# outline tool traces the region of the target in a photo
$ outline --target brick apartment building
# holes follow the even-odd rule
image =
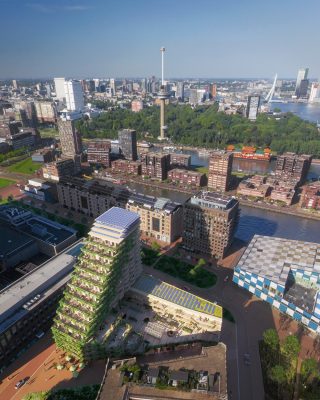
[[[279,179],[286,181],[290,181],[298,186],[302,184],[305,181],[311,165],[312,156],[308,155],[298,155],[294,153],[288,152],[281,155],[280,154],[277,158],[275,170],[275,176]]]
[[[88,144],[87,155],[88,162],[91,164],[98,164],[108,168],[110,167],[110,157],[111,145],[110,141],[104,140],[91,140]]]
[[[167,179],[168,173],[170,166],[170,155],[165,153],[160,153],[148,152],[150,153],[141,154],[142,171],[142,175],[146,177],[155,178],[161,180]]]
[[[304,208],[312,209],[316,210],[320,210],[320,182],[316,182],[312,184],[304,187],[301,198],[301,207]]]
[[[209,162],[208,181],[208,188],[211,190],[224,192],[229,190],[230,186],[232,169],[233,154],[229,152],[223,151],[215,151],[210,154]]]
[[[234,198],[212,192],[201,191],[196,195],[190,198],[184,205],[184,211],[183,246],[188,250],[209,255],[218,258],[223,258],[231,244],[236,230],[239,217],[239,202]]]
[[[168,173],[168,179],[175,183],[182,184],[190,186],[194,186],[198,187],[207,185],[206,184],[206,175],[202,173],[188,170],[175,168],[175,169],[170,170]]]
[[[118,173],[134,175],[141,175],[141,162],[139,161],[133,161],[127,160],[120,159],[116,160],[111,163],[111,167],[113,172]]]
[[[189,168],[191,164],[191,155],[176,153],[170,153],[170,166],[173,167],[182,167]]]
[[[121,186],[117,186],[105,181],[99,180],[93,180],[89,181],[79,178],[71,178],[63,179],[57,184],[58,200],[61,205],[71,210],[76,211],[95,218],[103,213],[113,206],[125,208],[130,194],[128,190]]]

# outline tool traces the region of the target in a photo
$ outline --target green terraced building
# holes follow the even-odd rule
[[[57,312],[52,330],[54,339],[58,347],[80,360],[87,360],[101,358],[106,355],[104,343],[99,342],[95,337],[105,322],[109,312],[132,286],[142,272],[140,252],[140,219],[138,214],[118,207],[113,207],[96,219],[76,265],[75,270],[70,281],[67,286]]]

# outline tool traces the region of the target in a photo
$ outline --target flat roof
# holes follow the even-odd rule
[[[97,223],[108,226],[113,227],[120,230],[128,230],[134,224],[138,222],[140,217],[137,213],[121,208],[117,207],[113,207],[95,219]]]
[[[34,237],[47,243],[54,245],[56,245],[63,242],[67,239],[76,234],[76,231],[73,229],[52,221],[36,216],[31,218],[24,224],[18,227],[20,229]]]
[[[150,275],[141,275],[131,289],[135,290],[146,295],[152,295],[172,303],[191,310],[222,318],[222,308],[218,305],[169,284]]]
[[[227,196],[219,193],[206,191],[200,191],[195,195],[190,198],[190,203],[196,205],[208,208],[229,209],[236,204],[237,200],[233,197]]]
[[[25,304],[55,284],[71,271],[76,260],[76,258],[80,253],[83,242],[78,242],[59,255],[52,258],[48,261],[24,276],[0,292],[0,325],[14,313],[18,312]]]
[[[34,240],[22,233],[17,231],[9,226],[2,223],[0,225],[0,260],[5,257],[15,253],[19,251],[22,247],[26,247],[34,242]]]
[[[242,270],[265,277],[274,282],[285,286],[288,276],[290,270],[301,270],[310,273],[315,273],[320,274],[320,244],[280,238],[259,235],[255,235],[252,239],[244,253],[240,259],[237,266]]]

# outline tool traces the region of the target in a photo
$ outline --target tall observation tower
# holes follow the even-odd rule
[[[168,100],[169,96],[166,86],[164,82],[164,56],[165,48],[161,46],[160,50],[162,58],[162,79],[159,94],[158,92],[158,97],[160,100],[160,135],[158,139],[162,140],[166,140],[166,135],[167,127],[165,124],[165,103],[167,98]]]

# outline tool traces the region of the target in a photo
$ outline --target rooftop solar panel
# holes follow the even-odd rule
[[[111,226],[120,229],[128,229],[131,225],[135,223],[139,220],[139,216],[137,213],[124,209],[117,207],[113,207],[98,217],[95,221],[101,224]]]

